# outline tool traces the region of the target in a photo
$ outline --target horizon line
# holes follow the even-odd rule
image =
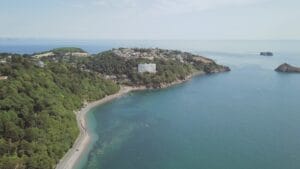
[[[60,41],[299,41],[300,39],[246,39],[248,38],[240,39],[221,38],[219,39],[204,39],[198,38],[200,39],[179,38],[164,38],[160,39],[152,38],[109,38],[51,38],[43,37],[39,38],[33,37],[0,37],[0,39],[1,41],[6,40],[41,40]]]

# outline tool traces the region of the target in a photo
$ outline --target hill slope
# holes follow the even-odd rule
[[[104,75],[108,78],[116,81],[119,83],[129,85],[144,85],[148,87],[160,88],[160,87],[178,80],[183,80],[190,76],[196,72],[207,73],[205,74],[229,71],[231,70],[228,67],[219,65],[212,60],[201,56],[185,52],[175,51],[177,50],[151,49],[128,48],[122,48],[118,49],[114,49],[100,53],[96,55],[89,60],[84,63],[84,67],[90,70],[95,71]],[[150,73],[138,73],[137,66],[141,63],[151,63],[156,64],[157,70],[156,74]]]
[[[78,130],[74,110],[78,110],[83,105],[83,101],[97,100],[111,94],[115,93],[120,89],[117,85],[110,81],[104,80],[92,73],[83,72],[67,64],[61,63],[48,63],[46,67],[42,68],[35,66],[34,62],[28,58],[18,57],[13,57],[11,63],[0,66],[0,73],[8,76],[8,80],[0,80],[0,169],[20,169],[24,168],[41,169],[52,169],[60,159],[72,145],[78,134]]]

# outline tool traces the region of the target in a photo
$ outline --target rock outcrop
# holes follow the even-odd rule
[[[271,52],[260,52],[260,55],[263,56],[273,56],[273,53]]]
[[[297,67],[290,65],[286,63],[283,64],[279,66],[279,67],[274,70],[278,72],[293,73],[300,73],[300,67]]]

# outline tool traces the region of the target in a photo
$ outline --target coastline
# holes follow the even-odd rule
[[[99,100],[92,102],[89,103],[76,113],[76,115],[77,123],[80,129],[80,133],[73,145],[59,162],[56,166],[55,169],[73,169],[77,161],[80,157],[81,155],[86,149],[91,140],[91,134],[87,132],[87,127],[86,114],[93,108],[100,105],[120,97],[130,92],[135,91],[151,89],[154,89],[152,88],[148,88],[145,86],[139,86],[135,87],[129,86],[121,86],[121,89],[116,93],[112,95],[107,96]],[[160,87],[161,89],[170,87],[171,86],[177,85],[192,79],[192,77],[197,76],[204,75],[207,73],[201,72],[194,72],[194,73],[187,77],[186,79],[182,80],[178,80],[168,84],[164,84]]]
[[[125,86],[121,86],[121,89],[116,93],[112,95],[107,96],[99,100],[89,103],[76,113],[76,115],[77,123],[80,129],[80,133],[73,145],[64,156],[56,166],[55,168],[58,169],[71,169],[75,166],[76,162],[80,157],[83,152],[84,152],[91,140],[91,136],[89,132],[88,134],[87,127],[86,114],[94,107],[105,103],[120,97],[132,91],[144,90],[147,88],[145,87],[137,87]]]

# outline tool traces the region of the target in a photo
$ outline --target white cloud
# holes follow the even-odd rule
[[[258,2],[261,2],[262,0],[214,0],[159,0],[161,1],[157,1],[157,8],[161,10],[162,11],[166,11],[172,13],[176,13],[189,12],[206,10],[220,8],[218,7],[233,6],[237,6],[254,4]]]
[[[101,6],[108,6],[108,2],[105,0],[95,0],[91,2],[92,5]]]
[[[140,1],[136,0],[88,0],[82,1],[84,0],[80,0],[76,1],[82,3],[80,4],[85,4],[86,6],[90,6],[101,7],[99,8],[103,7],[107,8],[108,7],[113,9],[124,8],[132,8],[139,7],[136,5],[138,5]]]
[[[269,0],[90,0],[86,1],[81,0],[82,3],[88,3],[95,6],[109,8],[121,10],[120,9],[126,10],[127,9],[132,9],[141,10],[145,12],[156,13],[156,12],[163,13],[182,13],[214,9],[221,7],[235,6],[239,6],[250,5],[264,2]]]

